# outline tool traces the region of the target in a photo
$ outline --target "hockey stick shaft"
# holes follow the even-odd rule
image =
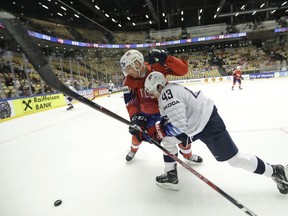
[[[21,22],[12,15],[8,13],[4,12],[0,12],[0,20],[11,35],[20,46],[28,58],[43,80],[49,85],[55,89],[93,108],[127,125],[135,128],[135,125],[132,125],[131,122],[116,114],[105,108],[82,96],[78,94],[71,90],[62,83],[55,74],[53,70],[43,54],[40,48],[36,46]],[[159,148],[166,154],[172,158],[196,176],[231,202],[247,214],[251,216],[257,216],[257,215],[226,193],[191,167],[185,163],[176,156],[169,152],[156,141],[143,132],[148,139],[148,141],[152,143]]]

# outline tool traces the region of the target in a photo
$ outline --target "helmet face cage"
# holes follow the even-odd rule
[[[163,74],[159,72],[155,71],[151,73],[150,73],[146,79],[145,82],[144,87],[145,85],[145,90],[149,93],[157,97],[161,96],[158,90],[158,86],[160,85],[164,87],[166,85],[167,81]]]
[[[139,73],[139,77],[140,75],[140,71],[144,64],[144,58],[142,54],[137,50],[129,50],[121,57],[120,61],[120,65],[122,69],[124,75],[127,76],[128,74],[128,70],[127,72],[126,67],[130,65],[131,67]],[[136,68],[135,62],[138,61],[140,63],[140,67],[138,68]]]

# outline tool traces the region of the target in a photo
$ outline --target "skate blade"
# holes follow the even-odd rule
[[[185,159],[185,163],[186,162],[190,165],[197,166],[198,165],[202,165],[203,163],[203,161],[201,162],[192,161],[186,158],[183,159]]]
[[[278,181],[287,185],[288,185],[288,181],[280,179],[274,180],[276,183]]]
[[[286,165],[285,167],[284,165],[284,170],[286,177],[287,180],[288,178],[288,165]]]
[[[285,180],[280,179],[272,177],[273,180],[276,184],[283,183],[286,185],[288,185],[288,182]]]
[[[179,185],[168,183],[162,183],[156,182],[156,185],[164,189],[166,189],[174,191],[179,191],[180,190],[178,186]]]

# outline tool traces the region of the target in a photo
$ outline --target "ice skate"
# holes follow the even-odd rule
[[[68,110],[70,110],[74,108],[74,106],[73,105],[69,105],[67,109]]]
[[[288,165],[284,166],[277,164],[279,165],[272,165],[273,169],[273,171],[272,178],[277,185],[277,187],[280,193],[285,194],[287,194],[288,192]]]
[[[157,185],[162,188],[177,191],[179,191],[178,182],[178,178],[176,166],[175,165],[175,169],[167,172],[161,175],[156,177],[156,185]]]
[[[202,157],[195,154],[191,154],[193,155],[189,158],[185,158],[188,160],[195,163],[202,163],[203,161]]]
[[[189,157],[187,154],[186,157],[184,153],[183,155],[183,153],[180,149],[179,153],[180,151],[180,155],[181,153],[182,155],[185,159],[194,163],[195,163],[199,164],[203,162],[203,158],[201,156],[194,154],[193,154]]]
[[[137,152],[130,151],[129,152],[126,156],[126,161],[131,161],[134,157],[136,153]]]

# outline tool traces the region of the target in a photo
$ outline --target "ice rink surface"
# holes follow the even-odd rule
[[[247,215],[209,186],[183,167],[178,165],[180,190],[179,192],[165,190],[155,185],[155,176],[164,173],[162,151],[155,146],[147,143],[143,143],[133,161],[126,163],[125,157],[130,147],[130,135],[126,125],[83,104],[77,103],[74,110],[68,111],[63,107],[11,120],[0,124],[0,216],[7,216],[125,216],[213,216],[242,216]],[[233,92],[230,83],[194,84],[187,87],[193,90],[201,90],[214,100],[219,112],[226,124],[227,128],[241,152],[251,153],[272,164],[288,164],[288,78],[249,81],[244,80],[242,92],[237,86]],[[193,144],[193,152],[203,157],[204,161],[202,165],[191,165],[199,172],[235,199],[260,216],[288,216],[288,197],[279,193],[275,183],[269,178],[231,167],[227,164],[217,162],[202,142],[196,140]],[[128,117],[121,92],[108,97],[103,97],[93,101],[127,119]],[[53,202],[60,198],[63,204],[54,208]]]

